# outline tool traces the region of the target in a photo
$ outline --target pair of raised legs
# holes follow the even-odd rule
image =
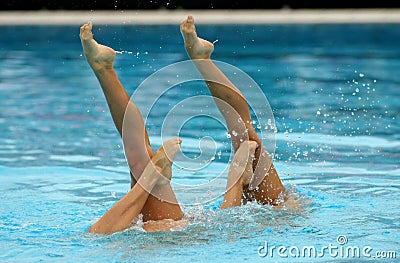
[[[86,59],[93,70],[101,86],[109,107],[115,126],[123,139],[124,147],[131,173],[132,189],[118,202],[97,222],[90,228],[88,232],[103,233],[110,233],[122,230],[129,227],[134,218],[142,213],[144,222],[163,222],[154,224],[145,224],[144,228],[149,231],[164,230],[184,226],[179,222],[184,216],[168,181],[172,175],[171,165],[175,155],[179,150],[181,139],[174,138],[166,142],[155,154],[152,150],[143,119],[139,110],[129,96],[118,79],[113,67],[113,63],[116,53],[112,48],[98,44],[93,38],[91,21],[81,27],[80,35]],[[261,141],[252,124],[249,108],[243,95],[215,65],[210,58],[213,48],[213,44],[197,36],[193,19],[190,15],[180,26],[187,53],[204,78],[217,106],[224,117],[230,132],[236,131],[240,136],[232,136],[231,140],[235,153],[228,175],[227,190],[220,208],[227,208],[240,205],[246,200],[254,200],[263,204],[276,205],[284,189],[282,184],[268,154],[265,154]],[[130,117],[123,128],[128,130],[122,137],[124,117]],[[257,182],[257,187],[250,187],[250,181]],[[242,119],[242,124],[238,125],[238,118]]]

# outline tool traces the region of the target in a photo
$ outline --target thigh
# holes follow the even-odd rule
[[[246,198],[251,200],[255,200],[260,203],[274,205],[278,202],[281,195],[285,190],[283,185],[273,164],[267,152],[262,149],[262,153],[259,157],[258,162],[254,171],[254,175],[253,180],[245,191]]]
[[[135,104],[131,102],[129,102],[126,109],[122,127],[122,137],[124,148],[125,155],[130,169],[133,181],[135,181],[139,178],[143,171],[146,166],[154,154],[149,141],[148,133],[145,126],[144,121],[139,110]]]

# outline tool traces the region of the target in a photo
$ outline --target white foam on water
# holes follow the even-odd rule
[[[98,161],[102,159],[99,157],[90,156],[82,155],[52,155],[48,157],[50,158],[48,159],[52,160],[68,162],[83,162],[94,161]]]
[[[182,140],[181,150],[189,150],[198,149],[199,147],[199,142],[202,140],[200,139],[186,138],[185,136],[185,138],[181,138]],[[149,138],[152,145],[157,146],[161,146],[163,141],[161,137],[159,136],[150,136]],[[223,148],[224,146],[224,144],[220,142],[218,142],[214,140],[215,146],[218,150],[218,148]],[[203,147],[207,147],[211,145],[208,144],[204,144]],[[164,140],[167,140],[171,138],[169,138],[164,138]]]
[[[16,162],[18,159],[19,158],[0,158],[0,162]]]
[[[350,166],[344,166],[343,164],[335,163],[327,163],[321,164],[315,163],[308,163],[304,165],[289,164],[287,163],[283,164],[278,162],[276,164],[277,168],[283,170],[288,173],[295,176],[303,174],[327,174],[350,175],[385,175],[400,176],[400,168],[383,169],[382,167],[376,167],[376,169],[367,168]]]
[[[301,143],[306,143],[310,145],[314,145],[318,144],[329,145],[348,146],[376,148],[393,148],[400,147],[400,141],[396,140],[391,140],[379,137],[373,136],[341,136],[324,134],[316,133],[309,134],[305,133],[290,133],[282,134],[284,133],[280,133],[276,134],[276,140],[288,141],[292,142],[295,141]]]

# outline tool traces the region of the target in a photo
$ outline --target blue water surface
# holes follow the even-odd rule
[[[82,53],[79,37],[79,26],[0,26],[0,178],[0,262],[224,262],[228,260],[256,262],[277,261],[354,261],[344,255],[326,253],[320,257],[293,257],[283,258],[276,253],[262,256],[266,245],[290,247],[314,246],[318,249],[331,245],[345,250],[348,246],[371,247],[370,258],[361,255],[359,260],[376,260],[376,252],[396,251],[397,261],[400,255],[399,195],[400,191],[400,74],[400,27],[395,24],[334,24],[327,25],[199,25],[196,30],[209,41],[216,41],[213,58],[234,65],[248,74],[258,83],[271,105],[277,126],[275,160],[276,167],[285,185],[295,191],[304,203],[311,202],[300,209],[275,210],[266,206],[251,204],[223,211],[213,209],[216,205],[212,203],[182,207],[191,221],[186,230],[169,233],[146,233],[139,227],[111,235],[89,235],[84,231],[129,190],[129,175],[120,138],[114,126],[101,90]],[[178,26],[94,26],[94,35],[98,41],[122,52],[116,56],[115,68],[129,95],[152,73],[170,64],[187,59]],[[210,136],[223,148],[213,159],[210,166],[193,173],[176,172],[178,181],[200,183],[213,179],[227,163],[231,154],[224,126],[213,120],[193,120],[180,134],[187,153],[193,157],[201,153],[197,143],[203,136]],[[201,83],[192,83],[180,91],[160,98],[160,103],[171,106],[190,95],[207,93]],[[154,112],[148,122],[149,135],[155,149],[160,146],[159,126],[165,115]],[[178,198],[183,201],[196,199],[196,192],[180,192]],[[150,92],[158,92],[160,88],[155,86]],[[139,107],[146,101],[136,101]]]

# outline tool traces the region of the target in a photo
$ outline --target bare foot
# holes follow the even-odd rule
[[[188,18],[181,22],[180,27],[181,32],[184,39],[186,51],[191,59],[209,59],[214,48],[214,45],[208,41],[198,37],[195,29],[194,20],[192,16],[188,16]]]
[[[155,166],[158,171],[161,175],[157,183],[159,185],[167,184],[171,180],[172,174],[172,163],[176,155],[179,151],[182,140],[177,137],[171,139],[163,143],[163,144],[157,151],[151,160]]]
[[[92,23],[90,20],[88,23],[83,25],[80,29],[80,35],[81,41],[86,58],[89,64],[92,68],[95,71],[103,69],[112,69],[113,63],[116,53],[112,48],[99,44],[93,39],[92,27]]]
[[[249,148],[248,149],[248,154],[246,166],[242,176],[243,180],[242,182],[243,186],[245,186],[249,185],[250,182],[254,173],[253,170],[253,163],[255,156],[255,150],[257,149],[258,145],[255,141],[246,141],[242,143],[247,143]]]
[[[234,157],[232,161],[231,167],[228,176],[228,188],[237,183],[241,183],[243,187],[244,186],[248,185],[253,175],[253,169],[252,164],[254,159],[254,155],[255,151],[258,146],[255,141],[245,141],[241,143],[241,144]]]

